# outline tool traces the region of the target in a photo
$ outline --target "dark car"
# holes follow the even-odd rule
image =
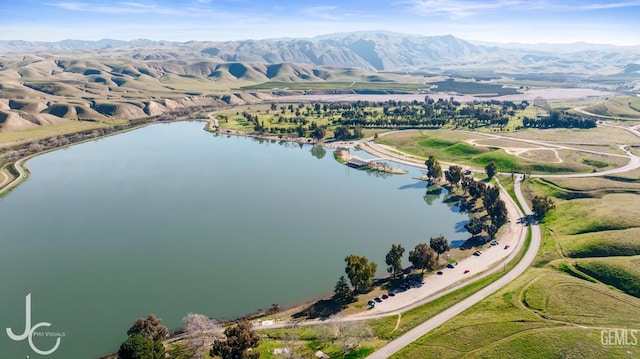
[[[447,264],[447,268],[454,268],[455,267],[452,263],[448,263],[450,264]]]
[[[441,271],[439,271],[435,274],[441,275],[444,273]]]

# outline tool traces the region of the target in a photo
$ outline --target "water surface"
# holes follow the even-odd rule
[[[408,251],[418,243],[441,234],[455,242],[467,237],[462,225],[468,218],[443,202],[444,196],[425,198],[424,184],[411,178],[420,174],[414,168],[409,175],[380,176],[349,168],[336,162],[328,149],[325,154],[311,146],[215,135],[202,131],[203,123],[183,122],[148,127],[45,154],[26,162],[33,175],[0,202],[0,329],[8,327],[20,335],[25,329],[25,296],[31,292],[32,323],[49,322],[51,326],[38,331],[64,334],[59,349],[45,358],[93,358],[117,349],[134,319],[155,312],[169,328],[178,328],[184,315],[192,311],[218,318],[230,318],[278,303],[285,307],[330,293],[338,277],[344,273],[344,256],[353,253],[363,255],[378,263],[380,276],[385,272],[384,258],[392,243],[401,243]],[[31,350],[27,341],[10,341],[4,329],[0,331],[0,358],[40,357]],[[52,347],[55,339],[36,337],[33,342],[44,351]]]

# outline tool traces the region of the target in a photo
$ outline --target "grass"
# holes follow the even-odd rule
[[[619,289],[624,292],[640,299],[640,256],[634,257],[620,257],[594,258],[582,259],[575,261],[575,267],[580,270],[604,283]]]
[[[612,293],[607,287],[578,279],[550,269],[529,269],[525,274],[479,303],[397,353],[391,358],[421,358],[430,357],[453,358],[509,358],[554,357],[592,357],[592,353],[598,353],[604,357],[612,355],[626,354],[627,349],[640,355],[640,347],[627,347],[618,352],[602,346],[600,340],[600,327],[629,328],[636,326],[635,316],[640,315],[640,301],[630,300],[624,294]],[[578,329],[573,323],[580,323],[583,329]]]
[[[31,129],[19,131],[0,131],[0,148],[13,145],[27,141],[34,141],[40,139],[66,134],[107,127],[114,125],[126,123],[126,121],[92,122],[82,121],[69,121],[59,125],[45,126],[41,126]]]
[[[544,141],[554,143],[580,144],[597,145],[611,145],[614,138],[616,143],[633,144],[640,144],[640,138],[620,128],[616,128],[603,126],[600,126],[595,129],[546,129],[542,130],[534,129],[527,129],[509,133],[504,135],[510,137]]]
[[[626,164],[628,160],[624,158],[567,150],[550,150],[524,143],[518,143],[514,141],[508,141],[509,146],[516,146],[520,148],[531,148],[532,150],[519,156],[508,153],[505,149],[496,147],[505,142],[504,140],[494,141],[480,134],[450,130],[438,130],[406,131],[379,137],[375,142],[394,147],[409,154],[425,158],[432,154],[441,162],[456,163],[481,168],[490,162],[494,162],[500,171],[508,172],[512,169],[519,171],[530,171],[536,173],[570,173],[591,172],[596,164],[599,169],[618,167]],[[468,141],[473,141],[479,144],[483,142],[490,144],[491,147],[470,144]],[[563,161],[557,164],[556,151]]]
[[[619,230],[603,231],[564,236],[563,239],[563,249],[566,256],[574,258],[599,257],[640,255],[640,228],[635,227],[633,228]]]
[[[636,345],[610,347],[601,343],[601,330],[608,328],[626,328],[637,329],[637,319],[640,315],[640,300],[631,296],[640,294],[640,243],[637,239],[640,232],[640,221],[637,195],[632,193],[616,193],[616,188],[600,187],[608,182],[634,186],[637,175],[629,172],[614,179],[577,179],[557,180],[529,179],[522,184],[525,197],[540,195],[551,196],[558,207],[548,215],[542,225],[543,242],[537,257],[537,267],[531,268],[510,284],[397,353],[391,358],[460,358],[600,357],[625,358],[640,356],[640,347]],[[599,192],[597,197],[566,196],[577,189]],[[501,182],[507,184],[512,182],[510,176],[500,176]],[[571,185],[572,189],[564,188],[558,184]],[[569,258],[598,256],[602,258]],[[612,255],[625,255],[625,257],[609,257]]]
[[[585,110],[592,113],[605,116],[609,116],[633,119],[640,119],[640,98],[636,97],[616,97],[607,100],[607,101],[589,106]]]

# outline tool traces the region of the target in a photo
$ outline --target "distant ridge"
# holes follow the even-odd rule
[[[411,35],[379,31],[328,34],[310,38],[290,38],[261,40],[172,42],[138,39],[129,41],[105,39],[95,41],[69,40],[54,42],[37,42],[17,40],[0,41],[0,55],[46,53],[59,56],[71,54],[86,58],[128,58],[145,61],[192,60],[202,59],[207,61],[264,63],[268,64],[293,63],[318,66],[349,67],[370,71],[490,71],[498,73],[555,73],[596,74],[605,75],[625,72],[626,65],[640,64],[640,47],[627,47],[581,43],[563,45],[547,44],[532,45],[526,44],[508,44],[474,43],[457,38],[451,35],[433,36]]]

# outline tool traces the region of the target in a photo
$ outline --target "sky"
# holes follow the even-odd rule
[[[274,0],[255,1],[247,0],[40,0],[0,0],[0,40],[57,41],[65,39],[94,40],[106,38],[123,40],[142,39],[177,41],[216,41],[294,37],[305,38],[326,34],[360,31],[386,31],[426,36],[451,35],[467,40],[503,43],[568,43],[581,42],[622,45],[640,45],[640,0],[450,0],[395,0],[387,1],[367,0]]]

